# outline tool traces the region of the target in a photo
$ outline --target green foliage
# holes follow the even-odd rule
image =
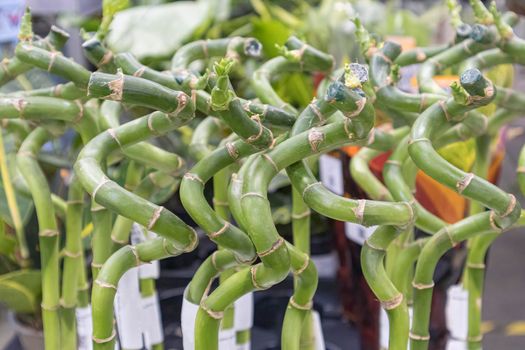
[[[110,25],[116,13],[125,9],[129,7],[129,0],[103,0],[102,6],[102,10],[103,16],[102,21],[98,33],[101,38],[105,37],[109,31]]]
[[[150,6],[140,6],[124,10],[117,14],[111,24],[107,39],[108,46],[115,52],[130,52],[140,60],[165,58],[169,57],[183,44],[195,36],[196,31],[202,31],[202,26],[208,26],[213,16],[213,8],[208,1],[180,1],[173,3]]]
[[[20,29],[18,37],[20,41],[31,41],[33,37],[32,22],[32,18],[31,13],[29,7],[26,7],[26,9],[24,15],[23,15],[21,20]]]
[[[40,308],[41,296],[41,280],[40,271],[36,270],[22,270],[5,274],[0,277],[0,302],[6,305],[11,310],[16,313],[35,313]]]
[[[251,22],[253,27],[253,31],[252,35],[262,43],[265,56],[269,58],[274,57],[280,54],[279,45],[282,46],[292,33],[292,30],[281,22],[275,19],[263,19],[254,17]]]

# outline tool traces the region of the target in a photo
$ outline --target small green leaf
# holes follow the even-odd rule
[[[16,313],[34,313],[39,309],[41,300],[41,275],[39,270],[22,270],[5,274],[0,277],[0,302],[6,305],[11,310]]]
[[[111,23],[116,13],[125,9],[129,7],[129,0],[103,0],[102,7],[102,11],[103,15],[102,22],[99,29],[98,33],[103,39],[107,35]]]
[[[208,1],[178,1],[173,3],[151,6],[138,6],[119,12],[111,23],[107,39],[108,46],[115,52],[130,52],[140,60],[170,57],[181,45],[192,38],[196,31],[202,31],[204,26],[209,24],[214,14]]]

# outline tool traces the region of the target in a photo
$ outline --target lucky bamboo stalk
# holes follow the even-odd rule
[[[24,177],[29,187],[35,204],[39,226],[39,243],[41,260],[42,282],[42,313],[45,345],[46,349],[61,349],[60,304],[60,292],[59,283],[60,279],[59,258],[59,233],[51,199],[50,189],[45,176],[36,160],[36,156],[43,144],[51,138],[50,133],[40,126],[30,133],[20,148],[17,155],[17,165]]]

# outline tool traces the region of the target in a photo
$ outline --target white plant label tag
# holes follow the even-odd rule
[[[219,332],[219,344],[218,349],[221,350],[228,350],[235,349],[236,345],[236,342],[235,329],[233,328],[225,330],[221,329]]]
[[[144,324],[145,337],[150,345],[153,345],[163,343],[164,339],[162,321],[159,302],[157,293],[148,297],[142,297],[143,317],[143,326]]]
[[[187,291],[187,289],[184,294],[182,305],[181,314],[181,325],[183,341],[183,350],[194,350],[195,346],[195,340],[194,342],[195,332],[195,321],[196,317],[199,307],[199,305],[191,303],[185,296]]]
[[[92,325],[92,317],[91,304],[86,307],[80,308],[76,308],[77,336],[78,334],[78,350],[92,350],[92,334],[93,330]]]
[[[325,343],[320,316],[318,312],[314,310],[312,310],[312,316],[313,328],[315,339],[315,350],[325,350]]]
[[[141,320],[143,319],[141,298],[139,286],[138,268],[132,268],[123,275],[119,282],[114,304],[116,318],[120,343],[121,347],[125,349],[140,349],[144,346]]]
[[[327,155],[321,155],[319,159],[320,179],[324,186],[336,194],[340,195],[344,195],[344,189],[343,170],[342,161],[338,158]]]
[[[376,230],[377,226],[366,227],[362,225],[350,222],[345,222],[345,233],[348,239],[362,246],[366,240],[370,237],[375,230]]]
[[[466,341],[468,337],[468,291],[463,288],[462,285],[452,285],[447,291],[447,301],[445,311],[447,326],[451,338],[458,340]]]
[[[249,293],[244,295],[240,298],[235,301],[234,306],[234,329],[237,331],[248,330],[253,327],[253,293]]]

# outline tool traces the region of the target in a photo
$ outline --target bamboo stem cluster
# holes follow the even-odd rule
[[[462,22],[456,1],[448,1],[457,35],[451,44],[402,51],[395,42],[379,43],[355,20],[366,64],[351,63],[338,70],[334,58],[293,36],[279,49],[280,55],[264,62],[247,79],[256,98],[242,98],[231,76],[246,60],[261,61],[261,45],[256,39],[239,37],[194,41],[180,48],[173,57],[170,70],[162,73],[140,63],[131,53],[112,53],[98,36],[88,38],[83,46],[87,58],[98,68],[92,72],[59,53],[68,35],[54,26],[46,38],[33,38],[29,13],[25,14],[22,34],[13,59],[2,63],[0,85],[35,67],[68,81],[53,87],[0,95],[0,116],[4,130],[20,141],[16,159],[21,181],[12,180],[15,188],[33,199],[38,220],[42,283],[42,314],[46,349],[76,349],[75,308],[87,306],[91,292],[94,349],[113,349],[118,335],[113,308],[119,282],[127,271],[152,261],[172,257],[195,250],[199,241],[198,231],[161,204],[178,191],[183,208],[207,237],[219,247],[197,269],[183,298],[198,309],[194,321],[194,347],[198,350],[219,349],[219,332],[234,329],[237,345],[249,343],[249,329],[234,328],[234,314],[246,311],[232,307],[236,301],[253,292],[269,289],[293,274],[294,286],[284,317],[281,344],[283,349],[313,349],[312,307],[318,281],[317,270],[310,256],[310,217],[315,212],[327,218],[378,227],[361,248],[361,263],[364,276],[388,316],[390,327],[389,350],[428,349],[430,338],[429,328],[434,272],[440,258],[448,251],[468,240],[468,252],[462,282],[469,293],[468,348],[481,348],[481,306],[486,252],[499,233],[523,222],[521,208],[515,196],[505,192],[487,180],[491,159],[490,143],[501,127],[523,111],[524,93],[495,85],[481,71],[505,63],[522,64],[525,56],[525,42],[512,32],[517,16],[499,13],[493,3],[488,9],[479,1],[471,1],[477,23],[471,25]],[[351,161],[350,173],[369,198],[357,198],[335,195],[316,179],[310,159],[346,145],[362,147]],[[38,156],[43,145],[73,128],[80,143],[69,171],[67,201],[53,194]],[[456,223],[448,223],[416,200],[415,183],[418,170],[470,201],[470,213]],[[320,72],[326,77],[308,106],[293,106],[273,89],[272,82],[282,74]],[[286,176],[292,185],[292,241],[285,240],[274,222],[268,187],[276,176]],[[439,150],[446,145],[475,139],[476,158],[470,173],[462,170],[444,158]],[[420,63],[417,78],[419,92],[408,93],[397,87],[399,67]],[[176,153],[160,146],[154,139],[188,131],[192,131],[191,141]],[[460,79],[445,90],[432,79],[446,69],[462,68]],[[158,236],[137,244],[130,244],[130,232],[134,222]],[[370,171],[369,162],[385,152],[390,152],[379,179]],[[142,297],[155,296],[155,281],[146,278],[140,282]],[[521,153],[517,171],[519,184],[525,193],[525,151]],[[85,252],[81,231],[92,224],[91,248]],[[15,226],[23,259],[27,258],[23,227]],[[395,120],[397,128],[375,121],[378,110]],[[209,204],[204,191],[211,181],[214,187],[213,203]],[[194,71],[194,61],[204,61],[210,70]],[[482,107],[492,103],[498,109],[491,115],[484,115]],[[1,162],[3,184],[9,184],[6,162]],[[91,257],[91,288],[85,263]],[[417,238],[413,228],[422,229],[428,236]],[[16,206],[11,197],[10,210],[16,219]],[[64,235],[60,231],[59,218],[65,218]],[[413,308],[413,319],[410,327],[409,308]],[[89,204],[91,213],[85,215],[83,208]],[[220,285],[210,288],[218,277]]]

